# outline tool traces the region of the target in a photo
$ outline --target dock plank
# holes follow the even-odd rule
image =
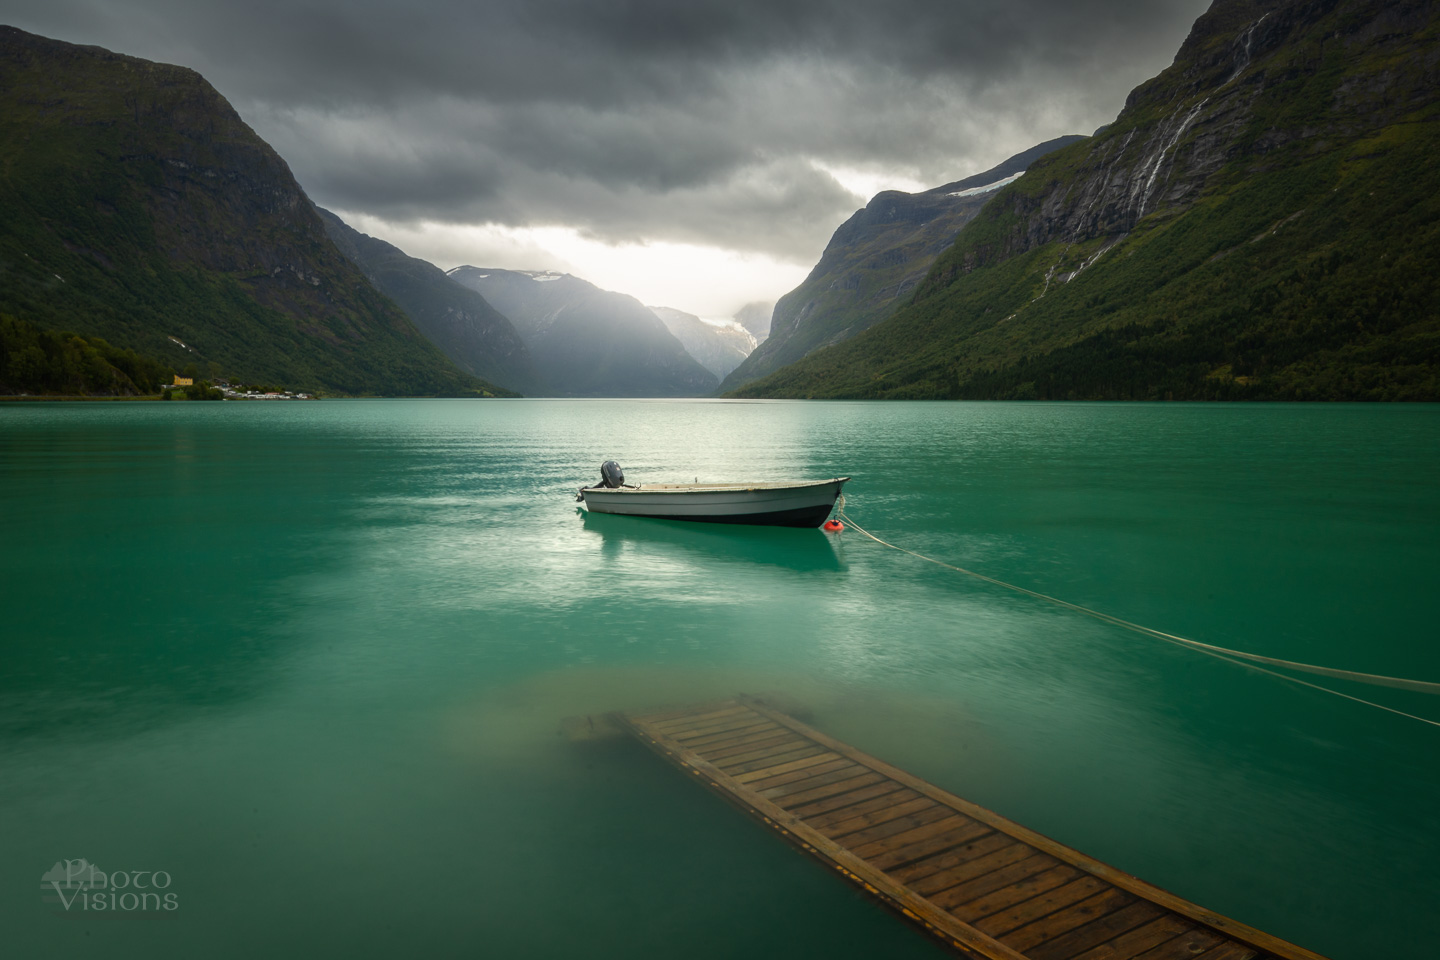
[[[1157,919],[1074,956],[1069,960],[1132,960],[1141,954],[1180,935],[1192,927],[1188,921],[1173,914],[1166,914]]]
[[[719,749],[733,745],[782,733],[789,733],[783,728],[768,721],[743,728],[737,731],[727,731],[701,738],[685,741],[687,748],[697,750]]]
[[[1161,909],[1145,901],[1135,901],[1126,906],[1091,921],[1061,936],[1054,937],[1026,952],[1035,960],[1067,960],[1098,945],[1109,942],[1121,934],[1162,917]]]
[[[1216,947],[1199,956],[1196,960],[1250,960],[1257,955],[1255,951],[1234,942],[1229,942]]]
[[[762,797],[775,800],[780,806],[785,807],[807,803],[811,799],[832,796],[852,788],[883,780],[882,776],[855,764],[833,766],[827,762],[812,769],[799,771],[801,775],[786,783],[769,786],[753,791]],[[767,778],[764,782],[774,782]]]
[[[1072,867],[1060,863],[1053,867],[996,888],[983,895],[971,898],[968,893],[945,891],[929,899],[964,919],[978,920],[1009,910],[1015,910],[1035,898],[1081,879],[1082,875]],[[1038,905],[1048,909],[1058,909],[1058,905],[1047,905],[1042,902]],[[1029,916],[1039,915],[1032,906]],[[1015,921],[1015,925],[1025,922],[1024,917]],[[1080,896],[1086,895],[1082,890]]]
[[[1031,855],[1035,852],[1027,846],[1002,833],[992,831],[912,863],[890,868],[900,878],[912,886],[923,887],[931,892],[939,891],[1008,863]]]
[[[999,938],[1046,915],[1083,900],[1107,888],[1104,882],[1092,876],[1083,876],[1039,893],[1024,889],[1024,899],[995,911],[991,903],[985,902],[957,906],[950,911],[963,919],[972,920],[977,929]]]
[[[1192,927],[1183,934],[1165,942],[1137,956],[1136,960],[1193,960],[1211,948],[1224,942],[1220,936],[1210,931]]]
[[[1033,853],[1025,845],[1016,844],[960,866],[924,877],[908,885],[944,907],[949,903],[967,903],[1061,865],[1046,854]],[[1078,872],[1073,872],[1070,877],[1078,876]],[[1075,871],[1066,865],[1065,870]]]
[[[907,788],[883,779],[870,785],[856,788],[840,794],[798,805],[789,805],[788,809],[795,815],[808,820],[811,816],[828,812],[842,813],[847,809],[857,804],[874,799],[884,800],[893,794],[905,791],[912,792]]]
[[[1054,912],[1013,931],[1001,938],[1003,942],[1034,957],[1034,949],[1065,937],[1096,920],[1107,916],[1125,908],[1136,902],[1133,895],[1114,887],[1107,888],[1071,906]]]
[[[735,741],[725,742],[700,748],[706,756],[713,761],[744,756],[748,758],[757,752],[788,744],[804,743],[794,734],[787,731],[768,732],[758,736],[751,736]]]
[[[738,782],[745,783],[839,759],[839,755],[818,744],[813,744],[802,749],[797,749],[741,764],[724,766],[726,773],[735,778]]]
[[[892,791],[881,793],[869,798],[838,807],[806,814],[796,813],[810,825],[824,832],[829,828],[848,820],[897,810],[917,799],[929,801],[908,788],[901,787]]]
[[[882,823],[864,827],[843,835],[827,834],[863,856],[868,852],[895,845],[897,836],[904,837],[918,829],[956,816],[953,811],[926,798],[922,798],[927,805],[919,810]]]
[[[984,845],[989,837],[997,836],[987,825],[979,823],[961,815],[957,815],[954,825],[943,831],[914,838],[907,844],[878,853],[871,858],[874,863],[892,874],[910,864],[931,858],[939,854],[968,850],[975,846]]]
[[[926,809],[939,806],[932,800],[909,791],[910,797],[896,801],[888,796],[882,799],[889,802],[872,810],[858,811],[846,810],[827,816],[804,818],[808,824],[833,838],[839,838],[866,828],[877,826]]]
[[[773,742],[766,746],[750,746],[737,752],[730,750],[703,751],[708,760],[723,769],[730,769],[756,761],[803,751],[808,755],[824,749],[793,736],[781,739],[777,744]]]
[[[613,716],[641,742],[959,953],[974,960],[1322,960],[1321,956],[1183,900],[851,747],[751,697],[632,715]]]

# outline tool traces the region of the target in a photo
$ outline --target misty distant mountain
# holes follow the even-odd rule
[[[449,271],[450,278],[481,295],[512,322],[529,350],[540,380],[537,395],[591,397],[668,397],[703,396],[715,392],[719,379],[696,361],[654,312],[632,297],[603,290],[570,274],[495,269],[461,266]]]
[[[775,303],[767,301],[757,301],[745,304],[735,315],[734,319],[754,336],[758,344],[764,342],[770,334]]]
[[[356,231],[331,212],[316,205],[328,235],[343,254],[367,275],[374,285],[400,305],[419,330],[461,369],[514,391],[533,394],[540,382],[524,342],[508,318],[491,306],[480,294],[452,280],[439,268],[429,262],[409,256],[391,244]]]
[[[719,379],[723,379],[753,351],[757,344],[756,338],[746,329],[735,322],[722,325],[705,321],[697,316],[673,308],[652,306],[650,308],[697,361]]]
[[[1066,136],[1039,144],[982,173],[914,195],[894,190],[880,193],[836,230],[821,259],[804,282],[775,305],[767,339],[725,380],[721,390],[732,390],[804,357],[815,350],[848,339],[890,316],[914,291],[938,256],[951,244],[958,233],[998,191],[1040,157],[1085,137]]]

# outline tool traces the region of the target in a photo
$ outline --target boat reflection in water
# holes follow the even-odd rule
[[[602,514],[577,508],[586,532],[602,537],[607,553],[613,548],[633,548],[649,553],[670,553],[686,560],[701,557],[708,561],[769,564],[800,572],[845,570],[845,565],[837,552],[836,538],[817,529],[790,529],[778,527],[706,524]]]

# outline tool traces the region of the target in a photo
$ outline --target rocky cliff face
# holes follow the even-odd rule
[[[1039,157],[1083,138],[1071,135],[1040,144],[980,174],[917,194],[883,191],[836,230],[816,267],[802,285],[776,303],[767,338],[722,384],[722,390],[730,390],[768,374],[820,348],[846,340],[892,314],[915,290],[937,257],[995,193]]]
[[[633,297],[603,290],[568,274],[501,270],[462,266],[449,271],[450,278],[477,292],[514,323],[534,361],[540,382],[537,392],[543,395],[593,397],[672,397],[709,395],[719,385],[716,377],[695,361],[656,315]]]
[[[438,267],[421,259],[410,257],[393,245],[354,230],[333,213],[316,206],[327,232],[340,251],[352,262],[361,268],[374,285],[402,308],[419,330],[462,370],[519,393],[533,392],[538,387],[538,376],[524,343],[511,322],[476,292],[452,280]]]
[[[1440,254],[1440,176],[1432,157],[1440,145],[1440,35],[1435,5],[1415,0],[1219,0],[1197,22],[1171,67],[1133,92],[1116,121],[1092,138],[1044,157],[993,199],[937,260],[910,304],[885,323],[742,390],[743,395],[983,397],[1422,399],[1440,397],[1436,270]]]
[[[194,71],[51,40],[3,26],[0,30],[0,208],[0,310],[52,328],[70,329],[178,362],[196,361],[232,376],[349,393],[483,393],[487,385],[457,370],[335,247],[284,161],[245,124],[220,94]],[[189,344],[193,352],[180,354],[171,337]]]
[[[1105,251],[1129,235],[1148,215],[1150,228],[1182,214],[1218,185],[1218,175],[1262,174],[1295,161],[1294,149],[1318,153],[1359,135],[1401,121],[1408,113],[1433,103],[1437,54],[1433,41],[1417,43],[1433,25],[1433,5],[1422,2],[1343,2],[1339,0],[1221,0],[1198,19],[1171,68],[1132,92],[1120,117],[1083,150],[1037,164],[1034,172],[1001,199],[994,214],[1009,213],[1006,232],[994,242],[977,244],[945,263],[927,283],[931,290],[978,266],[1002,261],[1053,242],[1075,245],[1099,240]],[[1052,277],[1063,284],[1102,254],[1098,250],[1079,260],[1061,259]]]

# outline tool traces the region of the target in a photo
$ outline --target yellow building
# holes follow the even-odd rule
[[[193,378],[187,377],[183,377],[176,375],[174,378],[173,386],[191,386],[194,382]]]

